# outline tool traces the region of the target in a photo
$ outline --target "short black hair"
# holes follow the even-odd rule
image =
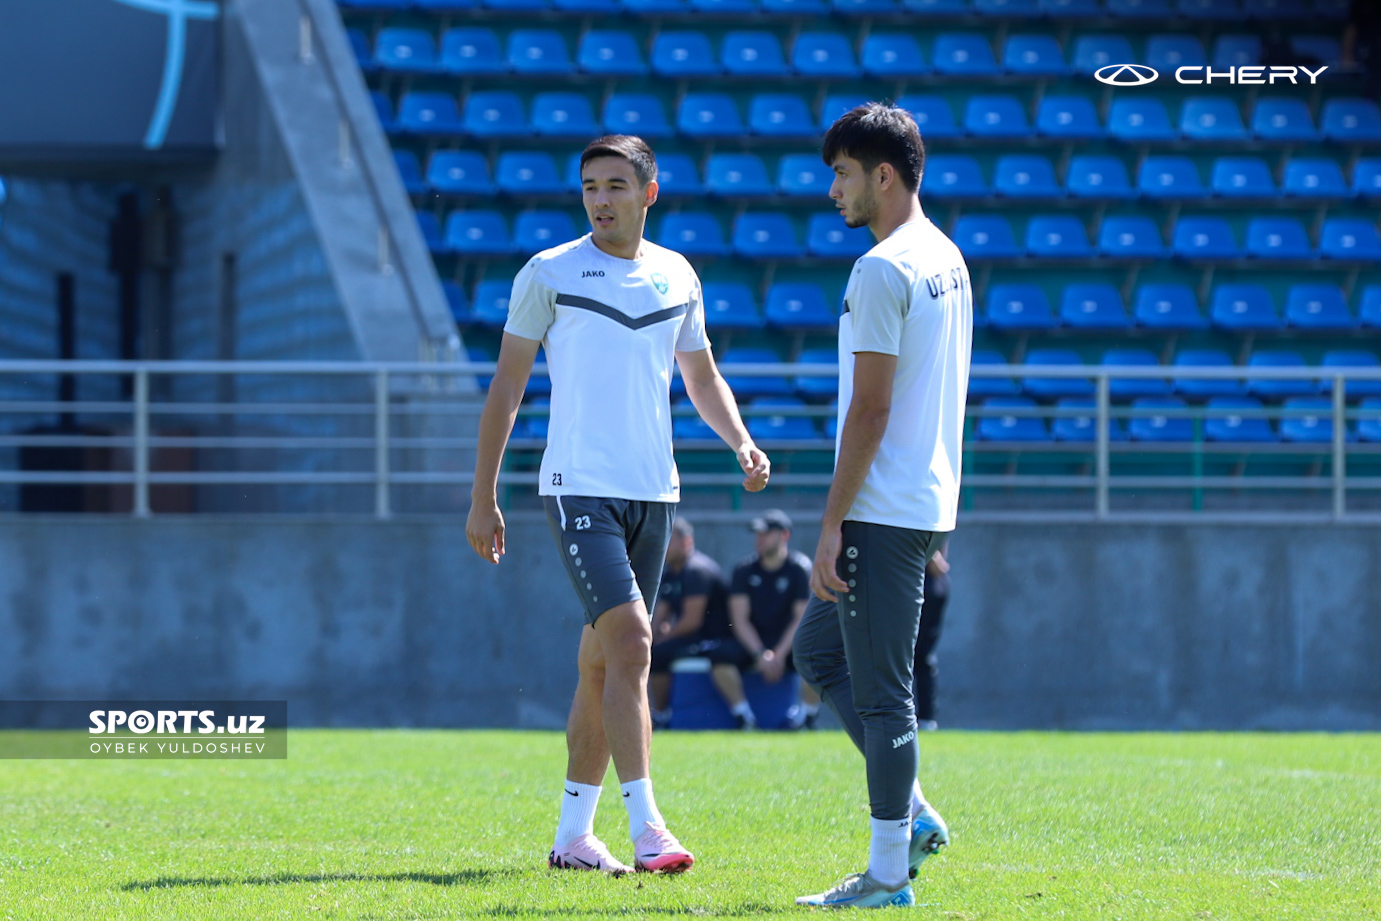
[[[886,103],[869,102],[846,113],[834,122],[824,137],[822,153],[825,164],[831,166],[840,154],[854,159],[870,172],[882,163],[888,163],[894,168],[906,189],[913,193],[918,190],[924,166],[925,150],[918,126],[907,111]]]
[[[627,160],[632,166],[639,185],[644,187],[657,178],[658,171],[655,155],[648,144],[637,136],[621,135],[607,135],[590,142],[581,155],[580,163],[581,171],[590,160],[602,157],[617,157]]]

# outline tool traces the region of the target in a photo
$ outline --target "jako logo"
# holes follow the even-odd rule
[[[1136,86],[1154,82],[1159,76],[1158,71],[1148,66],[1133,64],[1112,64],[1099,69],[1094,73],[1095,79],[1103,83],[1116,86]]]

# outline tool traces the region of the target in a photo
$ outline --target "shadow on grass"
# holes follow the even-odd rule
[[[209,877],[193,878],[161,877],[155,880],[130,882],[120,887],[124,891],[133,891],[188,887],[245,886],[263,886],[336,882],[418,882],[441,886],[484,885],[502,878],[519,875],[522,871],[515,870],[463,870],[452,873],[429,873],[421,872],[384,874],[346,873],[307,874],[285,873],[272,876],[250,877]]]

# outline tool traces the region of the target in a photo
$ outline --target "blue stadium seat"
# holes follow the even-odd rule
[[[472,319],[469,301],[460,285],[453,281],[442,281],[441,286],[453,319],[458,325],[469,324]]]
[[[1176,0],[1176,11],[1181,15],[1187,18],[1211,21],[1238,21],[1242,17],[1238,0]]]
[[[923,139],[946,138],[956,137],[963,134],[954,118],[953,110],[945,97],[929,95],[904,95],[895,103],[911,114],[917,124]]]
[[[1169,396],[1173,392],[1168,380],[1161,378],[1118,378],[1114,377],[1109,379],[1109,393],[1112,398],[1119,399],[1150,396]],[[1099,364],[1106,366],[1143,367],[1158,367],[1160,363],[1156,356],[1148,350],[1139,348],[1112,348],[1104,351]]]
[[[1110,109],[1108,123],[1109,134],[1118,139],[1132,142],[1170,140],[1178,136],[1163,102],[1155,97],[1141,98],[1114,98]]]
[[[793,47],[791,66],[798,73],[805,76],[837,78],[857,77],[861,74],[850,39],[842,34],[834,32],[805,32],[798,35]]]
[[[1296,157],[1287,162],[1283,193],[1292,197],[1342,198],[1348,196],[1348,189],[1338,163],[1330,159]]]
[[[1330,66],[1340,66],[1342,61],[1342,50],[1339,40],[1331,36],[1307,35],[1296,35],[1290,37],[1290,47],[1296,59],[1307,59],[1312,58],[1319,63]]]
[[[480,210],[476,211],[454,211],[447,218],[445,230],[445,243],[451,251],[468,256],[507,255],[513,252],[513,244],[509,236],[508,226],[503,216],[497,211]]]
[[[1034,14],[1037,10],[1036,0],[972,0],[974,12],[991,16],[1014,16]]]
[[[1002,414],[979,417],[976,428],[978,440],[1001,442],[1046,442],[1051,440],[1045,420],[1036,416]],[[1003,410],[1007,409],[1034,410],[1037,404],[1029,398],[1016,396],[1010,397],[997,396],[983,401],[983,410]]]
[[[865,41],[861,58],[862,68],[867,75],[882,78],[900,78],[922,76],[932,72],[919,44],[913,36],[906,34],[871,34]]]
[[[573,72],[573,66],[563,37],[558,31],[543,29],[518,29],[510,33],[507,44],[507,61],[514,71],[520,74],[562,75]]]
[[[662,14],[673,14],[690,12],[686,0],[620,0],[622,6],[625,11],[637,15],[656,16]]]
[[[404,188],[408,194],[420,194],[427,191],[427,185],[422,176],[420,165],[415,154],[410,151],[402,150],[394,150],[393,155],[394,161]]]
[[[966,131],[975,136],[997,138],[1025,137],[1031,133],[1024,105],[1015,96],[999,96],[977,95],[969,98],[965,110],[964,126]]]
[[[1295,20],[1307,18],[1310,14],[1306,0],[1242,0],[1244,13],[1251,18],[1264,22],[1271,22],[1285,20]]]
[[[716,75],[722,71],[707,35],[699,31],[671,30],[658,33],[653,43],[651,61],[652,71],[665,77],[695,77]]]
[[[688,256],[722,256],[730,254],[731,249],[724,239],[721,227],[714,215],[704,212],[680,212],[669,215],[663,220],[657,242],[662,246],[676,250]]]
[[[1323,397],[1293,397],[1285,400],[1283,405],[1287,413],[1282,419],[1280,429],[1282,440],[1289,442],[1318,443],[1331,443],[1334,436],[1333,409],[1331,400]],[[1303,415],[1293,415],[1290,411],[1303,412]]]
[[[545,10],[547,6],[546,0],[482,0],[482,5],[488,8],[505,12]]]
[[[1275,443],[1279,439],[1268,418],[1263,415],[1252,415],[1263,410],[1262,402],[1254,397],[1230,396],[1212,397],[1207,403],[1207,409],[1227,413],[1206,418],[1204,424],[1204,436],[1207,441],[1237,443]]]
[[[782,193],[794,196],[827,196],[833,180],[832,171],[822,163],[820,157],[814,154],[791,154],[783,157],[779,164],[778,187]]]
[[[870,101],[868,96],[853,94],[832,94],[826,96],[821,108],[821,116],[818,125],[820,132],[826,132],[838,118],[855,108]],[[953,123],[953,115],[949,113],[950,122]],[[899,101],[898,104],[903,108],[908,108]],[[926,131],[922,126],[922,135]]]
[[[774,32],[757,30],[731,31],[723,38],[721,63],[729,74],[744,76],[785,76],[788,72],[780,42]]]
[[[1208,323],[1201,313],[1194,293],[1189,287],[1179,284],[1144,284],[1137,289],[1133,312],[1137,324],[1152,329],[1193,330],[1207,328]]]
[[[1198,38],[1192,35],[1172,34],[1157,34],[1149,37],[1147,41],[1145,63],[1160,72],[1168,74],[1183,66],[1201,66],[1207,64],[1207,58],[1202,44]]]
[[[1051,426],[1053,435],[1057,441],[1079,442],[1095,442],[1097,437],[1097,425],[1096,400],[1086,397],[1070,397],[1060,399],[1055,403],[1059,410],[1086,410],[1076,415],[1058,415],[1053,421]],[[1109,440],[1114,441],[1126,441],[1128,436],[1121,420],[1109,416]]]
[[[768,176],[765,165],[758,155],[747,153],[711,154],[706,169],[706,189],[713,194],[727,197],[744,196],[761,196],[774,194],[775,189]]]
[[[1227,259],[1236,258],[1241,254],[1231,227],[1225,219],[1216,217],[1189,217],[1180,219],[1176,224],[1172,240],[1172,252],[1177,256],[1190,259]]]
[[[515,219],[513,236],[517,252],[524,255],[538,252],[576,239],[579,235],[576,231],[574,222],[569,214],[560,211],[540,210],[520,212]]]
[[[1282,322],[1276,311],[1269,293],[1264,287],[1254,284],[1223,284],[1215,289],[1211,298],[1210,317],[1214,326],[1233,331],[1262,330],[1273,330],[1281,328]]]
[[[1191,418],[1171,414],[1186,409],[1187,405],[1182,399],[1175,397],[1143,397],[1133,401],[1132,406],[1134,410],[1153,411],[1152,415],[1141,415],[1130,418],[1128,426],[1131,438],[1136,441],[1161,442],[1187,442],[1193,440],[1193,426]]]
[[[551,156],[541,151],[505,151],[498,156],[495,168],[496,181],[500,191],[518,195],[550,195],[568,192],[569,188],[560,175]]]
[[[773,326],[790,329],[809,328],[832,330],[838,325],[838,315],[830,306],[824,292],[818,285],[806,283],[779,283],[772,284],[768,290],[764,311],[765,320]]]
[[[1127,39],[1119,35],[1086,35],[1080,37],[1075,44],[1073,65],[1076,72],[1084,74],[1091,74],[1107,65],[1132,63],[1137,60]]]
[[[749,115],[749,128],[754,134],[776,137],[817,137],[808,103],[800,96],[788,93],[764,93],[754,95],[751,100]]]
[[[1306,379],[1268,379],[1247,377],[1247,389],[1251,394],[1268,399],[1275,399],[1293,396],[1308,396],[1318,392],[1318,381]],[[1306,362],[1300,354],[1291,350],[1257,350],[1249,358],[1247,364],[1249,368],[1281,368],[1306,367]]]
[[[738,364],[770,364],[779,363],[783,360],[771,348],[735,347],[726,350],[719,360],[720,368],[734,394],[740,398],[750,398],[762,396],[789,396],[795,390],[785,376],[735,376],[732,371],[732,366]]]
[[[1324,258],[1373,262],[1381,261],[1381,238],[1378,234],[1375,219],[1349,218],[1330,218],[1324,222],[1320,238],[1320,255]]]
[[[1018,34],[1009,36],[1004,46],[1003,57],[1003,68],[1007,73],[1031,76],[1059,76],[1068,73],[1070,69],[1064,58],[1059,42],[1054,36],[1038,34]]]
[[[588,99],[584,94],[569,92],[548,92],[535,94],[532,104],[532,127],[538,135],[589,138],[598,136],[601,132]]]
[[[529,378],[525,392],[525,404],[527,408],[538,409],[542,411],[518,416],[515,421],[511,436],[515,439],[523,438],[537,440],[544,440],[548,437],[550,424],[550,379],[545,375],[534,374]],[[539,347],[534,364],[544,364],[546,360],[543,347]]]
[[[1111,15],[1123,18],[1153,18],[1168,17],[1171,13],[1169,0],[1107,0],[1108,11]]]
[[[1072,328],[1081,329],[1122,329],[1130,327],[1131,323],[1127,315],[1120,295],[1114,286],[1101,283],[1068,284],[1062,293],[1060,315],[1063,322]]]
[[[433,153],[428,163],[427,182],[435,191],[446,194],[486,196],[494,194],[495,188],[486,159],[479,152],[458,150],[440,150]]]
[[[1020,256],[1022,252],[1017,244],[1011,225],[1006,218],[995,215],[963,215],[955,221],[950,236],[966,258],[988,259],[993,258],[1012,258]]]
[[[1039,286],[1028,284],[996,284],[989,289],[987,301],[987,315],[989,324],[997,330],[1045,329],[1054,328],[1057,324],[1045,293]]]
[[[1347,18],[1352,5],[1351,0],[1313,0],[1313,11],[1316,17],[1325,20],[1343,21]]]
[[[1304,226],[1297,220],[1290,218],[1272,218],[1258,217],[1250,220],[1247,230],[1245,254],[1250,257],[1269,260],[1286,260],[1309,259],[1314,253]]]
[[[769,415],[749,415],[746,420],[746,427],[755,440],[761,441],[780,440],[800,440],[817,439],[823,437],[815,426],[813,418],[802,415],[773,414]],[[750,405],[756,408],[774,408],[795,409],[805,407],[804,402],[795,396],[755,398]]]
[[[809,219],[807,233],[807,249],[811,255],[826,257],[857,258],[871,249],[875,242],[867,227],[848,228],[838,213],[813,214]]]
[[[1068,215],[1037,215],[1028,221],[1025,246],[1027,254],[1034,257],[1051,259],[1074,258],[1084,258],[1094,255],[1084,223],[1079,217]]]
[[[604,107],[603,122],[605,130],[617,134],[632,134],[648,139],[668,137],[673,133],[660,99],[652,94],[628,93],[616,93],[609,96]]]
[[[448,250],[440,225],[435,215],[427,212],[415,212],[419,227],[422,233],[423,239],[429,251],[434,255],[444,255]]]
[[[508,68],[503,58],[498,37],[492,29],[485,27],[458,27],[447,30],[442,36],[440,66],[447,73],[459,75],[496,74],[505,72]]]
[[[970,375],[968,386],[968,394],[970,398],[975,397],[1017,395],[1020,391],[1016,381],[1011,378],[983,377]],[[1007,365],[1007,359],[1000,353],[995,350],[983,349],[973,349],[971,356],[971,366],[992,365]]]
[[[1160,258],[1165,255],[1165,249],[1159,228],[1148,216],[1113,216],[1105,219],[1099,231],[1097,249],[1099,254],[1115,258],[1144,259]]]
[[[1036,127],[1039,133],[1048,137],[1073,138],[1089,138],[1100,137],[1104,133],[1091,100],[1083,96],[1047,96],[1041,100],[1037,110]]]
[[[1322,120],[1322,132],[1327,139],[1345,142],[1368,142],[1381,141],[1381,110],[1374,101],[1362,98],[1341,98],[1328,100],[1324,105]]]
[[[1228,97],[1191,97],[1185,101],[1181,113],[1180,130],[1185,137],[1196,140],[1243,140],[1247,138],[1246,130],[1242,122],[1240,110],[1236,101]]]
[[[1094,395],[1095,389],[1091,378],[1076,377],[1072,378],[1044,377],[1029,373],[1022,380],[1022,387],[1027,394],[1038,399],[1051,399],[1061,397]],[[1023,364],[1029,368],[1036,368],[1044,366],[1075,366],[1085,364],[1074,350],[1059,348],[1038,348],[1029,350]]]
[[[409,92],[402,95],[400,102],[397,123],[398,130],[407,133],[432,136],[444,136],[460,134],[463,129],[457,110],[455,99],[450,94],[435,92]]]
[[[479,137],[488,138],[521,136],[529,134],[528,123],[521,100],[516,94],[508,91],[476,91],[471,93],[466,103],[464,118],[464,131]]]
[[[1182,395],[1196,399],[1217,396],[1240,396],[1246,393],[1245,385],[1240,379],[1220,378],[1180,378],[1175,381],[1175,389]],[[1234,363],[1225,352],[1215,349],[1185,349],[1178,353],[1172,363],[1175,367],[1186,368],[1206,368],[1233,367]]]
[[[1352,186],[1352,192],[1359,197],[1366,198],[1381,198],[1381,158],[1364,158],[1357,161],[1354,168]]]
[[[1215,41],[1211,63],[1214,68],[1221,70],[1230,67],[1252,66],[1260,63],[1262,56],[1262,41],[1260,35],[1244,34],[1219,35]]]
[[[1016,198],[1050,198],[1062,196],[1063,192],[1057,181],[1053,167],[1049,159],[1041,155],[1011,154],[999,158],[995,167],[994,188],[999,195]]]
[[[360,29],[349,27],[346,31],[350,46],[362,71],[368,74],[377,70],[378,66],[373,60],[368,39]]]
[[[566,184],[568,189],[579,194],[583,191],[581,177],[581,154],[577,152],[569,155],[567,159],[566,176]],[[661,164],[659,159],[659,178]]]
[[[374,62],[384,70],[405,73],[431,73],[437,69],[435,46],[430,32],[420,29],[389,27],[380,30],[375,42]]]
[[[942,14],[965,14],[971,12],[968,0],[902,0],[902,8],[908,12]]]
[[[732,245],[737,254],[748,258],[763,259],[786,259],[799,257],[803,254],[790,217],[786,213],[776,212],[758,213],[746,212],[734,222]],[[768,320],[773,319],[769,311]]]
[[[922,177],[921,195],[929,197],[980,197],[989,194],[989,189],[978,163],[972,156],[960,154],[938,154],[928,158]]]
[[[1358,324],[1352,315],[1342,292],[1337,286],[1326,284],[1297,284],[1290,287],[1286,298],[1285,319],[1289,325],[1308,330],[1329,330],[1350,329]]]
[[[620,10],[619,0],[552,0],[552,4],[558,11],[571,12],[617,14]]]
[[[687,415],[673,415],[672,422],[672,434],[674,440],[694,440],[719,442],[719,436],[703,420],[694,409],[692,404],[687,396],[677,398],[674,404],[677,407],[689,407],[692,411]]]
[[[587,73],[616,76],[621,75],[635,76],[647,74],[649,69],[644,60],[638,40],[630,33],[617,30],[591,30],[581,38],[577,52],[577,62],[580,69]]]
[[[1220,196],[1240,198],[1267,198],[1276,196],[1276,190],[1270,167],[1262,159],[1251,157],[1221,157],[1214,161],[1211,183],[1213,194]]]
[[[988,37],[979,33],[942,33],[936,36],[932,53],[932,65],[939,74],[973,77],[997,75],[998,69]]]
[[[501,327],[507,322],[509,303],[512,291],[512,281],[492,280],[482,282],[476,286],[472,316],[474,320],[482,325]],[[484,352],[477,356],[471,353],[470,361],[494,361],[493,357]]]
[[[1148,156],[1142,162],[1138,177],[1138,188],[1142,195],[1152,198],[1191,199],[1202,198],[1207,194],[1194,161],[1185,156],[1171,155],[1167,156]]]
[[[1360,402],[1361,409],[1379,415],[1359,420],[1357,428],[1358,434],[1363,441],[1374,442],[1381,441],[1381,397],[1367,397]]]
[[[1381,361],[1374,352],[1363,349],[1333,349],[1325,352],[1320,363],[1323,368],[1381,368]],[[1346,380],[1345,385],[1345,395],[1350,398],[1361,396],[1381,395],[1381,380]],[[1332,380],[1325,380],[1321,388],[1323,392],[1332,394]]]
[[[1259,100],[1254,108],[1252,118],[1252,134],[1261,139],[1288,141],[1310,141],[1318,139],[1318,133],[1305,100],[1290,98]]]
[[[835,370],[832,376],[803,375],[796,378],[796,391],[807,398],[831,397],[838,396],[838,353],[836,348],[803,349],[797,360],[798,364],[825,366],[831,367]],[[834,432],[828,432],[828,437],[834,437]]]
[[[1364,326],[1371,328],[1381,327],[1381,285],[1371,285],[1364,288],[1360,297],[1358,313],[1359,319]]]
[[[698,12],[730,14],[756,13],[758,9],[756,0],[690,0],[690,8]]]
[[[1102,16],[1103,11],[1098,0],[1038,0],[1038,10],[1045,15],[1057,18],[1072,18]]]
[[[748,286],[740,283],[706,283],[703,287],[704,308],[707,325],[713,329],[761,329],[764,325],[764,320],[759,311],[754,297]]]
[[[895,0],[832,0],[832,6],[834,10],[842,14],[863,15],[867,16],[880,14],[884,15],[897,12],[898,8]]]
[[[745,132],[736,104],[730,96],[720,93],[687,93],[683,98],[677,117],[677,129],[683,134],[698,138],[723,137],[737,137]]]
[[[393,134],[399,131],[399,127],[396,121],[392,104],[388,96],[380,91],[371,91],[369,95],[380,124],[384,131],[389,134]]]
[[[1097,155],[1080,155],[1070,161],[1066,177],[1067,188],[1073,196],[1088,198],[1106,198],[1125,199],[1134,197],[1124,162],[1117,157]]]

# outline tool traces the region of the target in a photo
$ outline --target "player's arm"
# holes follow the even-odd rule
[[[708,595],[700,594],[683,597],[681,616],[673,623],[662,639],[672,639],[693,635],[700,630],[703,624],[708,602]]]
[[[671,606],[669,602],[663,599],[657,599],[651,621],[651,627],[654,643],[660,642],[666,638],[671,626]]]
[[[776,657],[784,662],[786,656],[791,651],[795,633],[801,623],[807,604],[807,599],[800,599],[793,602],[792,611],[792,619],[788,625],[774,651]]]
[[[689,397],[703,420],[734,451],[745,474],[743,485],[748,491],[759,491],[766,486],[770,475],[770,462],[764,452],[755,445],[743,422],[733,395],[717,367],[710,348],[694,351],[676,351],[676,358]]]
[[[728,604],[731,621],[731,628],[736,638],[744,648],[756,659],[760,658],[766,648],[751,621],[750,600],[748,594],[730,594]]]
[[[504,553],[504,521],[497,503],[497,481],[503,455],[534,364],[540,342],[504,332],[496,371],[489,388],[480,419],[471,506],[466,525],[468,542],[478,555],[496,564]]]

